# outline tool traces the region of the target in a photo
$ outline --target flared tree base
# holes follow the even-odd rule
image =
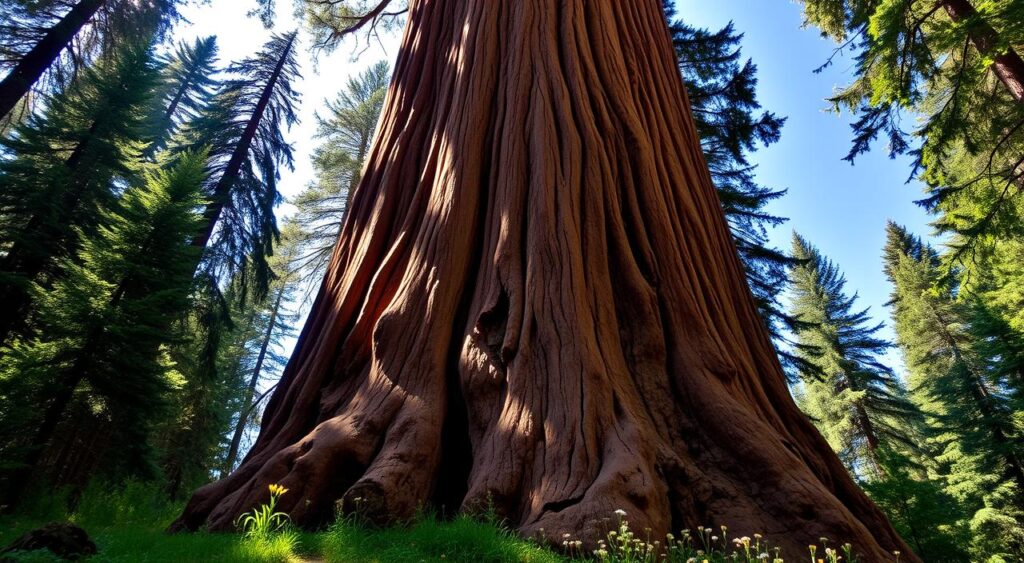
[[[424,506],[495,511],[524,536],[569,534],[592,543],[607,531],[617,509],[625,510],[632,526],[656,536],[701,525],[727,525],[736,532],[765,534],[796,555],[823,536],[853,545],[863,561],[883,561],[906,548],[879,510],[858,489],[831,449],[795,405],[749,290],[705,163],[658,0],[586,1],[414,0],[379,134],[321,290],[292,360],[265,414],[260,437],[236,473],[199,490],[173,528],[231,530],[238,515],[267,500],[270,483],[290,489],[278,505],[298,524],[312,527],[330,520],[338,506],[383,524],[411,518]]]

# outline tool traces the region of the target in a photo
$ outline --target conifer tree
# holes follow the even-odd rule
[[[147,466],[146,445],[155,414],[164,405],[173,377],[165,352],[171,320],[186,306],[191,286],[194,248],[182,243],[197,226],[206,155],[185,153],[164,167],[149,166],[143,182],[127,190],[115,210],[103,212],[102,224],[93,235],[84,237],[78,259],[64,259],[62,266],[66,274],[49,289],[36,285],[32,290],[39,294],[41,331],[38,338],[16,343],[4,365],[6,379],[18,377],[42,380],[35,403],[41,411],[33,427],[21,429],[28,437],[22,464],[7,481],[8,498],[18,495],[76,394],[81,393],[100,401],[120,430],[131,437],[119,451],[126,466],[140,472]]]
[[[7,75],[0,84],[0,117],[6,117],[29,92],[35,83],[40,80],[78,33],[97,13],[105,5],[105,0],[83,0],[76,3],[41,37],[31,39],[19,37],[28,25],[28,21],[41,19],[37,11],[26,2],[14,2],[4,10],[5,27],[15,33],[6,37],[30,44],[23,47],[8,41],[4,48],[11,60],[18,60],[10,68]]]
[[[222,476],[226,466],[232,465],[242,450],[244,435],[259,418],[260,408],[269,393],[259,387],[279,374],[287,360],[281,340],[294,336],[292,328],[297,319],[294,310],[297,273],[286,269],[297,256],[297,238],[289,223],[285,225],[281,246],[270,260],[275,273],[268,295],[255,297],[242,281],[230,281],[223,293],[209,280],[200,280],[189,311],[178,323],[175,333],[183,336],[170,351],[182,374],[182,388],[175,396],[172,410],[175,414],[162,424],[158,433],[162,467],[169,495],[175,498],[184,490],[203,484],[219,471]]]
[[[198,38],[193,44],[181,43],[170,57],[164,62],[159,85],[153,108],[151,142],[146,151],[147,156],[156,154],[179,129],[186,122],[196,119],[217,90],[218,82],[214,77],[217,71],[217,54],[218,50],[215,35],[204,38]]]
[[[940,215],[938,225],[965,235],[971,245],[975,236],[989,231],[1004,206],[1020,205],[1022,180],[1021,155],[1024,150],[1024,66],[1019,50],[1024,43],[1024,7],[1017,0],[943,0],[935,2],[904,1],[882,2],[863,0],[803,0],[807,20],[828,36],[857,52],[856,80],[832,99],[837,109],[848,108],[858,115],[853,125],[854,141],[848,160],[868,150],[878,135],[886,137],[892,154],[911,152],[915,158],[914,172],[927,182],[931,194],[923,203]],[[900,122],[905,113],[924,115],[923,124],[915,129]],[[974,207],[977,213],[958,213],[959,207]]]
[[[846,281],[836,266],[803,238],[794,234],[792,256],[800,262],[791,269],[792,315],[809,324],[796,333],[798,343],[816,348],[815,354],[803,352],[805,361],[814,365],[823,377],[819,379],[812,373],[804,373],[800,404],[816,423],[823,434],[853,472],[877,477],[883,475],[884,469],[879,452],[884,446],[894,450],[912,448],[916,439],[915,421],[918,415],[892,369],[882,363],[880,358],[892,344],[876,336],[882,325],[869,325],[870,317],[868,310],[855,311],[856,295],[848,296],[845,291]]]
[[[162,34],[176,17],[176,0],[78,0],[70,2],[63,0],[10,0],[0,12],[0,50],[4,55],[8,72],[0,82],[0,119],[5,118],[48,73],[55,74],[54,86],[63,87],[69,77],[91,62],[96,54],[106,47],[127,41],[150,40],[152,36]]]
[[[312,156],[317,180],[295,198],[302,251],[295,266],[301,271],[304,279],[315,286],[322,279],[336,241],[353,192],[358,183],[385,97],[390,77],[389,63],[379,62],[349,81],[334,101],[328,103],[328,116],[318,116],[317,137],[323,141]]]
[[[261,384],[280,374],[287,362],[283,340],[295,336],[294,326],[298,315],[291,308],[296,305],[299,273],[295,268],[299,258],[301,238],[299,226],[291,221],[286,223],[282,231],[282,243],[272,260],[272,266],[276,275],[267,298],[253,304],[245,322],[235,329],[240,333],[231,362],[233,369],[242,374],[245,385],[239,411],[235,413],[234,428],[225,458],[223,472],[227,474],[234,469],[240,453],[244,434],[258,422],[260,406],[269,393],[268,389],[260,390]]]
[[[229,80],[201,116],[192,123],[190,133],[194,144],[211,147],[212,177],[208,188],[210,201],[204,213],[204,224],[193,239],[193,246],[206,249],[203,267],[217,277],[238,271],[249,259],[257,286],[264,292],[270,276],[266,260],[271,254],[277,231],[274,209],[281,199],[276,186],[280,166],[292,166],[292,149],[283,136],[283,129],[296,123],[295,104],[299,96],[291,84],[299,75],[295,51],[295,32],[273,37],[254,57],[232,64],[227,71],[237,77]]]
[[[785,194],[785,190],[776,190],[760,185],[756,179],[756,166],[750,163],[749,157],[759,146],[768,146],[779,140],[785,119],[763,110],[757,98],[757,66],[750,60],[743,60],[740,46],[743,36],[730,24],[716,32],[690,26],[678,16],[673,0],[665,0],[663,4],[682,76],[685,81],[704,155],[747,274],[747,280],[756,298],[761,314],[775,341],[781,359],[790,375],[813,368],[802,362],[799,355],[789,352],[784,332],[795,328],[795,320],[787,315],[778,298],[787,281],[788,268],[793,265],[792,259],[768,242],[767,229],[781,225],[786,219],[771,214],[766,209],[769,204]]]
[[[360,33],[367,39],[372,35],[381,31],[394,31],[404,23],[404,16],[408,11],[408,0],[380,0],[368,3],[362,0],[295,0],[296,13],[306,22],[306,26],[313,39],[315,49],[329,52],[338,47],[345,37]],[[277,0],[258,0],[259,8],[253,12],[258,14],[265,23],[273,19]]]
[[[73,255],[80,234],[93,234],[104,211],[110,210],[117,198],[117,183],[132,181],[145,137],[146,111],[149,107],[157,77],[157,71],[150,47],[127,43],[83,73],[68,89],[51,100],[44,114],[34,117],[18,129],[15,135],[1,141],[6,158],[0,161],[0,243],[5,251],[0,261],[0,299],[5,305],[0,311],[0,344],[8,339],[12,332],[25,326],[30,303],[29,284],[36,282],[45,283],[59,275],[61,260]]]
[[[225,367],[223,352],[236,326],[231,313],[232,306],[239,306],[230,288],[223,294],[216,281],[205,274],[194,282],[194,288],[188,308],[175,321],[173,332],[178,338],[168,352],[183,377],[181,387],[173,396],[170,411],[173,415],[163,420],[156,432],[156,441],[160,454],[159,464],[165,481],[167,495],[176,499],[182,491],[209,481],[212,469],[219,467],[227,446],[226,436],[230,429],[231,417],[240,407],[244,375]]]
[[[889,223],[886,253],[886,271],[894,285],[893,312],[898,340],[910,370],[910,383],[914,398],[926,414],[939,435],[937,439],[945,450],[943,455],[953,467],[950,471],[960,473],[949,477],[958,487],[972,489],[974,503],[980,502],[996,489],[1003,488],[1003,495],[1008,495],[1010,504],[1022,507],[1020,492],[1024,487],[1023,442],[1019,428],[1015,427],[1011,406],[1004,392],[1005,386],[991,369],[992,361],[970,330],[970,309],[956,299],[957,278],[944,275],[938,254],[928,245],[908,233],[900,226]]]
[[[990,361],[993,374],[1016,400],[1019,410],[1024,393],[1024,241],[1024,198],[1001,207],[987,232],[979,234],[972,240],[963,234],[955,234],[947,240],[951,250],[941,255],[946,270],[952,270],[958,281],[957,300],[967,309],[975,344]],[[971,223],[995,196],[992,192],[999,186],[987,185],[988,197],[979,197],[980,190],[958,194],[946,203],[955,202],[955,206],[947,206],[942,220],[952,219],[961,225]]]
[[[212,173],[205,189],[209,199],[201,226],[192,238],[192,246],[206,250],[196,262],[196,290],[190,311],[178,320],[178,332],[187,336],[171,353],[183,363],[185,384],[174,406],[180,415],[161,429],[162,462],[171,496],[209,480],[212,469],[221,467],[230,443],[226,441],[234,414],[242,410],[247,377],[232,361],[224,359],[224,348],[231,345],[237,333],[238,310],[264,299],[273,276],[268,260],[278,234],[274,209],[280,198],[276,185],[279,166],[291,166],[291,148],[284,139],[282,129],[296,122],[294,105],[298,97],[291,84],[299,74],[294,51],[295,34],[274,37],[255,57],[231,65],[227,72],[236,76],[225,83],[210,103],[184,128],[182,146],[210,146]]]

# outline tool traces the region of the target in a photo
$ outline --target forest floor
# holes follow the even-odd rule
[[[503,562],[555,563],[566,560],[548,550],[518,539],[498,527],[461,518],[448,522],[425,519],[408,528],[373,530],[353,526],[337,525],[322,533],[277,534],[266,540],[247,539],[240,534],[167,534],[163,531],[166,521],[149,527],[138,524],[97,524],[72,517],[73,522],[86,529],[98,547],[99,553],[85,561],[138,563],[151,562],[293,562],[297,563],[450,561],[472,563]],[[25,532],[39,527],[51,521],[15,516],[0,517],[0,546],[4,546]],[[37,563],[61,561],[45,551],[15,554],[12,561]]]
[[[0,515],[0,550],[25,533],[53,522],[69,522],[83,528],[98,547],[98,554],[83,561],[125,563],[173,562],[260,563],[357,563],[454,562],[477,563],[566,563],[585,560],[602,560],[615,563],[686,563],[691,561],[747,563],[782,562],[783,556],[763,542],[761,536],[734,538],[702,526],[695,537],[684,529],[679,537],[669,535],[666,542],[639,539],[630,529],[624,511],[615,511],[619,526],[592,552],[570,538],[561,542],[569,557],[518,536],[495,522],[493,517],[484,522],[465,516],[444,520],[426,514],[407,526],[383,529],[360,525],[354,518],[341,518],[321,533],[302,532],[274,525],[265,533],[201,533],[169,534],[164,531],[182,511],[182,503],[168,501],[157,486],[129,482],[116,488],[89,487],[71,504],[67,494],[49,492],[25,496],[33,501],[16,514]],[[0,555],[0,563],[49,563],[60,561],[47,550]],[[830,550],[829,563],[856,563],[852,553]],[[807,560],[799,555],[786,561]]]
[[[473,563],[502,562],[554,563],[566,560],[551,551],[519,538],[498,526],[460,517],[446,521],[426,516],[406,528],[372,529],[342,519],[320,534],[285,530],[269,534],[262,538],[246,537],[242,534],[166,534],[167,526],[182,512],[182,504],[168,501],[156,486],[129,482],[114,489],[91,485],[71,504],[67,495],[53,492],[29,495],[31,504],[15,514],[0,515],[0,550],[25,533],[52,522],[70,522],[85,529],[98,548],[98,554],[85,561],[138,563],[159,562],[297,562],[381,562],[451,561]],[[45,550],[0,555],[0,560],[37,563],[61,561]]]

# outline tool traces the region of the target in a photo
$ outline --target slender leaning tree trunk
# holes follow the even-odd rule
[[[255,406],[256,390],[261,378],[261,374],[276,327],[277,319],[283,303],[285,287],[281,286],[274,300],[267,328],[263,335],[259,352],[246,389],[245,399],[239,412],[236,425],[224,464],[224,472],[229,472],[234,468],[242,438],[248,425],[248,420]]]
[[[0,118],[7,116],[53,63],[64,49],[68,46],[74,37],[105,3],[105,0],[80,0],[54,27],[50,28],[35,46],[29,51],[0,83]]]
[[[621,507],[636,528],[650,527],[653,535],[703,524],[727,524],[735,530],[772,534],[797,555],[823,535],[852,542],[867,561],[883,561],[891,550],[909,551],[877,508],[865,496],[791,398],[771,343],[756,310],[703,157],[658,0],[413,0],[382,124],[318,298],[279,388],[266,409],[260,437],[237,471],[197,492],[173,528],[229,530],[238,514],[267,499],[267,484],[280,483],[291,490],[278,505],[303,526],[331,518],[336,501],[380,522],[411,517],[420,505],[439,504],[471,511],[490,505],[523,534],[576,535],[592,541]]]
[[[204,211],[202,231],[193,238],[191,243],[194,247],[205,248],[211,239],[231,192],[232,187],[238,180],[241,168],[246,161],[262,120],[270,102],[294,44],[296,36],[293,34],[288,42],[270,76],[238,142],[235,146],[231,157],[213,191],[212,199]],[[197,273],[200,265],[197,261]]]

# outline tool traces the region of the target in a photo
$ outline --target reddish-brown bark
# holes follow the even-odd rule
[[[995,52],[999,39],[996,30],[982,20],[974,21],[969,34],[970,40],[978,51],[984,55],[993,57],[990,67],[1015,100],[1019,102],[1024,101],[1024,60],[1011,45],[1002,52]],[[969,0],[942,0],[941,5],[954,22],[963,22],[977,17],[977,11]]]
[[[633,525],[660,533],[705,524],[729,524],[732,529],[770,534],[798,554],[821,536],[852,542],[867,562],[885,560],[891,550],[909,551],[794,403],[750,293],[706,167],[658,0],[414,0],[378,136],[322,288],[285,376],[266,411],[260,437],[235,474],[199,490],[173,528],[228,530],[239,514],[266,500],[271,482],[290,488],[281,505],[297,523],[313,525],[331,516],[338,500],[374,519],[394,522],[429,504],[473,510],[490,504],[524,535],[569,533],[592,540],[616,508],[626,510]]]

